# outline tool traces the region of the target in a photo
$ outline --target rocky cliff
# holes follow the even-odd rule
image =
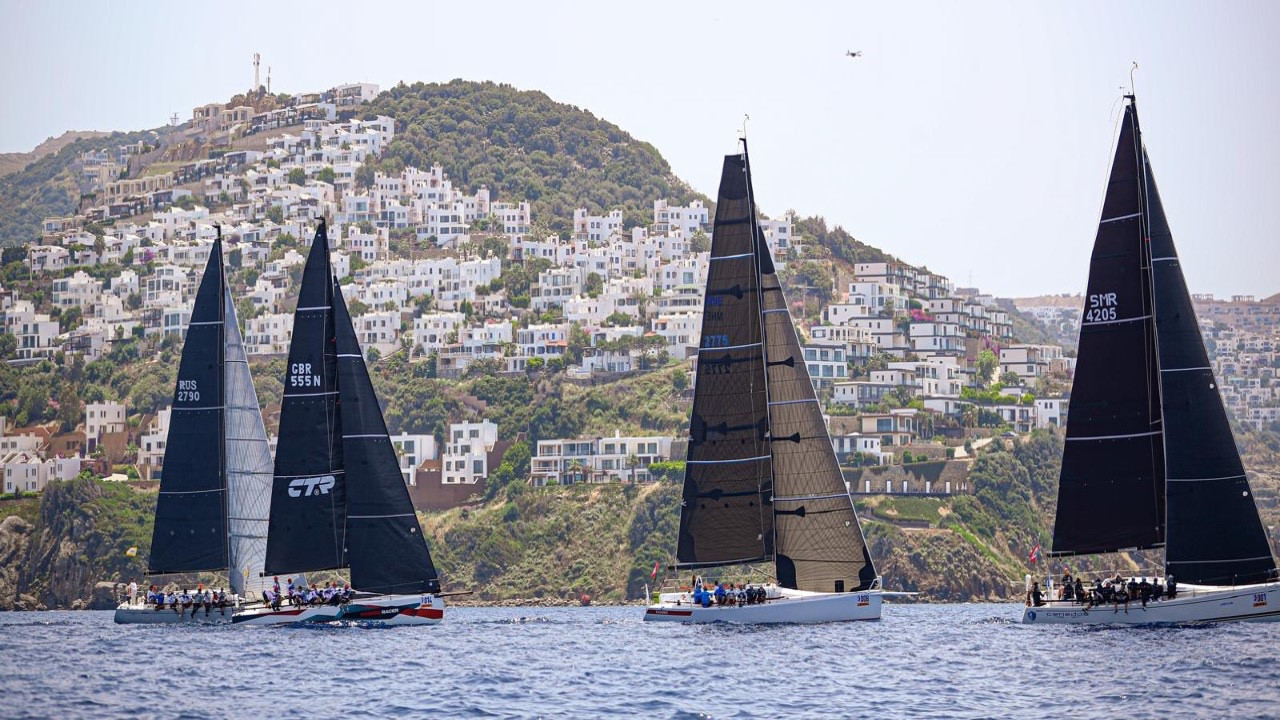
[[[114,608],[110,584],[143,577],[143,560],[150,536],[155,494],[137,492],[127,486],[80,478],[71,481],[50,483],[43,494],[34,523],[14,514],[0,522],[0,609]],[[141,548],[135,558],[126,554],[130,547]]]

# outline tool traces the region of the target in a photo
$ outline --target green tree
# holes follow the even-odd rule
[[[1022,383],[1020,376],[1016,373],[1012,371],[1005,371],[999,375],[998,381],[1002,387],[1016,387],[1021,385]]]
[[[980,387],[986,387],[991,380],[995,372],[999,365],[998,359],[994,353],[989,349],[983,349],[978,353],[975,364],[975,379]]]
[[[277,205],[273,205],[266,209],[266,217],[274,223],[279,224],[283,223],[284,218],[282,206]]]
[[[317,171],[316,179],[320,181],[331,185],[335,183],[336,175],[332,166],[326,166]]]
[[[292,168],[288,174],[288,182],[294,185],[305,185],[306,181],[306,171],[302,168]]]

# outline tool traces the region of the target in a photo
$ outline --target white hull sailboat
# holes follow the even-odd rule
[[[403,479],[344,299],[331,272],[326,227],[321,220],[303,272],[284,386],[265,566],[271,576],[295,575],[306,572],[349,568],[354,598],[347,603],[291,606],[287,603],[237,612],[235,623],[253,625],[355,621],[394,625],[439,623],[445,608],[436,572]]]
[[[746,624],[793,623],[823,623],[862,620],[876,620],[880,618],[883,593],[877,590],[845,593],[809,592],[765,585],[766,599],[757,604],[719,605],[713,603],[706,607],[695,602],[691,592],[660,593],[659,602],[646,609],[645,620],[702,623],[720,622]]]
[[[220,227],[192,309],[175,386],[149,562],[149,576],[225,571],[228,583],[224,608],[164,607],[146,603],[146,590],[116,608],[115,622],[125,624],[166,624],[200,622],[229,622],[234,611],[266,585],[261,575],[264,560],[271,481],[270,450],[235,313],[235,305],[223,269]]]
[[[1041,606],[1029,606],[1024,609],[1022,622],[1028,624],[1171,624],[1235,621],[1280,621],[1280,582],[1229,587],[1213,586],[1180,586],[1175,598],[1142,603],[1136,600],[1118,604],[1102,604],[1091,607],[1072,601],[1050,601]]]
[[[879,619],[883,593],[829,437],[770,251],[758,225],[745,140],[741,154],[725,157],[717,204],[703,312],[676,560],[671,569],[699,571],[714,567],[773,564],[773,583],[764,602],[704,607],[689,593],[665,593],[645,611],[644,620],[685,622],[804,623]]]
[[[254,625],[268,625],[310,623],[361,622],[394,625],[427,625],[439,623],[444,617],[445,602],[443,598],[432,596],[409,595],[399,596],[392,595],[357,599],[340,605],[293,606],[283,605],[278,611],[268,607],[256,608],[235,614],[233,622]]]
[[[1033,591],[1020,619],[1027,624],[1124,624],[1187,623],[1271,619],[1280,616],[1280,575],[1229,425],[1142,138],[1134,97],[1128,96],[1094,247],[1066,433],[1051,557],[1163,548],[1164,567],[1155,582],[1176,588],[1176,594],[1144,603],[1125,592],[1126,603],[1054,599],[1038,605]]]

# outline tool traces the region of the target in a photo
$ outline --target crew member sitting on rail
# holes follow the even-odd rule
[[[1175,599],[1177,592],[1177,585],[1173,576],[1169,575],[1167,578],[1165,592],[1169,600]]]
[[[1040,588],[1038,581],[1035,581],[1029,594],[1031,603],[1032,606],[1039,607],[1044,605],[1043,594]]]

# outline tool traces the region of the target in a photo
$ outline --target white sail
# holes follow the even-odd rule
[[[256,595],[271,584],[271,579],[262,577],[265,557],[273,466],[270,450],[231,295],[228,288],[225,292],[225,442],[228,506],[229,556],[229,576],[232,590],[243,595]]]

